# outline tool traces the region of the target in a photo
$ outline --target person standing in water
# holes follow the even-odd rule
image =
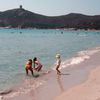
[[[39,72],[42,68],[42,65],[37,58],[38,57],[34,57],[33,61],[34,65],[34,69]],[[35,66],[36,64],[37,66],[38,67]]]
[[[26,75],[28,75],[28,70],[30,70],[32,75],[33,76],[34,76],[33,72],[32,63],[32,59],[29,59],[26,63],[25,65]]]
[[[56,63],[56,70],[58,75],[62,74],[61,73],[59,69],[61,64],[61,59],[60,54],[57,54],[56,57],[57,58]]]

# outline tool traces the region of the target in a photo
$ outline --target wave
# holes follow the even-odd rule
[[[75,57],[70,58],[72,59],[64,60],[66,61],[62,62],[61,67],[61,69],[65,68],[69,66],[74,65],[81,63],[86,60],[90,59],[91,56],[98,52],[100,52],[100,47],[98,47],[88,50],[78,52]],[[54,69],[54,68],[53,67],[53,69]]]

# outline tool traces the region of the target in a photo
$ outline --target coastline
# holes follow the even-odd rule
[[[64,93],[73,87],[85,82],[87,79],[90,72],[98,66],[100,65],[99,58],[100,60],[100,51],[98,52],[93,55],[91,55],[91,58],[84,61],[80,63],[75,65],[71,65],[70,67],[65,67],[67,68],[62,69],[62,74],[61,76],[57,76],[55,71],[51,71],[50,73],[45,75],[46,76],[40,77],[40,78],[44,83],[40,86],[35,89],[35,91],[32,87],[30,91],[24,94],[19,93],[18,95],[13,97],[9,98],[9,95],[12,95],[10,94],[9,93],[7,97],[7,95],[5,96],[4,94],[3,99],[4,100],[23,100],[21,99],[28,100],[54,100],[57,96],[57,99],[56,100],[57,100],[62,93]],[[40,79],[38,78],[37,80],[36,78],[36,81]],[[35,82],[30,83],[32,84]]]
[[[47,28],[48,31],[48,29],[55,30],[68,30],[72,31],[70,30],[79,31],[79,30],[82,31],[89,31],[100,32],[100,29],[82,29],[78,28],[80,29],[76,28]],[[0,27],[0,29],[36,29],[34,30],[38,29],[42,30],[43,29],[47,29],[45,28],[33,28],[29,27],[25,28],[13,27]]]

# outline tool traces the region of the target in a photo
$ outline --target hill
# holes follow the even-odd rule
[[[100,15],[91,16],[83,15],[84,14],[71,13],[67,15],[57,16],[53,16],[53,17],[37,14],[29,11],[22,8],[17,8],[19,9],[13,9],[2,12],[0,12],[0,27],[18,28],[68,28],[83,29],[99,29],[100,31]]]

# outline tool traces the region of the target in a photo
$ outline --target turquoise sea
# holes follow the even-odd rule
[[[30,58],[34,59],[32,58],[36,57],[40,60],[44,67],[43,68],[43,69],[48,70],[52,69],[54,67],[55,59],[56,61],[55,56],[58,53],[62,54],[61,55],[62,61],[64,61],[71,58],[75,56],[78,52],[90,49],[97,47],[100,47],[100,31],[92,31],[76,30],[78,31],[70,30],[64,30],[46,29],[48,30],[42,29],[0,29],[0,91],[5,90],[3,89],[8,89],[21,82],[21,80],[25,78],[26,75],[25,72],[24,68],[25,62]]]

